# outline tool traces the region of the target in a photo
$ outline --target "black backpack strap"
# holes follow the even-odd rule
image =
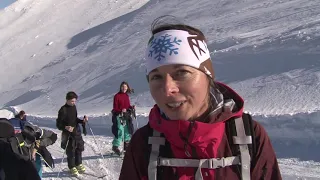
[[[254,131],[252,119],[251,115],[247,113],[243,113],[242,120],[243,118],[243,123],[245,130],[247,136],[252,136],[252,144],[250,144],[248,145],[249,151],[251,157],[255,157],[256,153],[255,133]],[[226,128],[226,132],[229,144],[233,155],[238,155],[239,153],[239,148],[233,144],[233,138],[231,137],[236,136],[236,134],[235,119],[233,118],[225,122]],[[250,160],[254,160],[253,158]]]
[[[33,148],[32,145],[28,144],[25,142],[23,137],[21,133],[19,133],[15,136],[8,138],[8,143],[10,143],[11,149],[15,154],[15,155],[21,159],[26,160],[30,160],[31,158],[31,149]]]
[[[252,157],[251,161],[253,161],[257,151],[256,149],[255,136],[255,132],[254,130],[252,116],[248,113],[243,113],[243,116],[242,116],[245,129],[246,133],[246,135],[251,136],[252,138],[252,144],[248,145],[249,147],[250,156]]]
[[[56,120],[56,126],[59,130],[63,130],[65,128],[61,126],[63,126],[63,121],[65,118],[67,114],[67,111],[65,106],[62,106],[58,113],[58,116]],[[62,109],[62,114],[59,118],[59,115],[61,111]]]
[[[154,131],[150,126],[149,124],[147,125],[148,129],[148,137],[147,141],[149,145],[149,151],[148,153],[144,153],[146,154],[146,158],[150,165],[150,159],[150,158],[155,158],[151,156],[150,157],[151,153],[155,153],[159,156],[157,157],[162,157],[173,158],[173,152],[172,152],[170,143],[166,140],[163,134],[164,133],[157,134],[159,133],[154,133]],[[157,167],[153,167],[153,170],[148,172],[149,177],[151,176],[153,177],[148,179],[150,180],[151,179],[161,180],[165,178],[166,176],[164,173],[172,175],[175,177],[177,177],[173,179],[178,179],[178,177],[177,172],[174,171],[172,167],[158,166]],[[161,142],[161,145],[157,145],[158,149],[159,150],[156,150],[152,148],[153,144],[150,140],[149,142],[149,137],[156,138],[163,138],[165,139],[164,146]],[[154,174],[153,175],[149,174],[150,173]],[[154,141],[157,142],[157,141],[158,140]],[[150,166],[148,167],[151,168]]]
[[[252,168],[255,164],[256,148],[255,137],[255,133],[253,127],[253,123],[251,115],[247,113],[243,113],[242,117],[240,118],[233,118],[227,121],[226,122],[226,133],[228,140],[232,153],[233,156],[239,156],[244,159],[244,164],[249,164]],[[250,179],[250,170],[248,173],[248,167],[245,165],[240,165],[242,166],[238,166],[238,170],[242,179]],[[237,132],[241,133],[238,136]],[[245,151],[247,151],[247,155],[246,156]],[[249,162],[248,160],[249,157]]]

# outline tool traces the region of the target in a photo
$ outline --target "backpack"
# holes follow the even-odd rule
[[[218,158],[204,159],[184,159],[170,158],[174,156],[173,155],[170,147],[170,143],[166,140],[162,133],[156,131],[149,126],[151,136],[149,136],[148,142],[151,146],[151,152],[147,155],[149,159],[148,172],[148,180],[154,180],[161,179],[161,175],[163,174],[163,168],[170,167],[191,167],[198,168],[194,179],[201,179],[202,177],[201,171],[199,167],[213,169],[222,168],[228,166],[237,165],[242,180],[250,180],[250,168],[255,164],[256,150],[255,137],[255,133],[253,127],[253,123],[251,115],[247,113],[243,113],[242,117],[237,118],[233,118],[225,122],[225,127],[229,145],[231,148],[233,156],[229,157]]]
[[[32,152],[34,141],[35,143],[35,138],[30,137],[26,137],[27,133],[25,132],[15,133],[14,128],[11,124],[7,119],[0,119],[0,141],[7,144],[11,147],[12,152],[20,159],[26,160],[26,161],[31,159]]]
[[[58,118],[56,120],[56,126],[59,130],[63,131],[61,130],[65,130],[64,129],[63,121],[67,113],[66,111],[67,111],[65,107],[66,106],[62,106],[60,110],[59,110]],[[62,110],[62,114],[63,112],[62,116],[59,116],[60,115],[60,111]]]

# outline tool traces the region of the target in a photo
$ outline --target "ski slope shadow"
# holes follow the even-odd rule
[[[297,158],[301,160],[308,161],[312,160],[315,161],[320,162],[319,150],[320,148],[320,134],[319,130],[320,126],[320,111],[316,112],[310,113],[303,113],[292,115],[283,115],[264,117],[266,116],[254,116],[254,119],[261,123],[268,133],[278,158]]]
[[[312,160],[315,161],[320,162],[319,150],[320,148],[320,132],[317,130],[320,129],[320,111],[310,113],[303,113],[291,115],[276,115],[272,116],[254,115],[253,118],[259,122],[266,130],[270,138],[278,159],[279,158],[297,158],[301,160],[308,161]],[[113,137],[111,130],[111,115],[105,116],[89,117],[90,126],[97,139],[98,136],[109,137]],[[29,120],[42,127],[46,127],[56,129],[55,124],[55,117],[40,117],[28,116]],[[137,118],[139,122],[139,127],[146,125],[148,121],[148,116],[138,116]],[[102,157],[98,153],[92,156],[84,157],[85,160],[98,159]],[[92,138],[92,134],[88,126],[87,128],[88,137]],[[61,158],[59,158],[54,161],[59,164],[61,162]],[[86,140],[86,136],[82,137]]]
[[[84,160],[91,160],[102,159],[102,156],[100,155],[95,155],[91,156],[85,156],[81,159]],[[55,164],[61,164],[62,160],[62,158],[58,158],[54,159]],[[103,158],[106,159],[118,158],[119,157],[113,156],[108,156],[103,154]],[[66,158],[64,158],[64,162],[62,163],[65,163]]]
[[[60,173],[58,172],[44,172],[42,175],[43,178],[54,178],[58,176],[59,173],[59,178],[64,177],[70,177],[70,173],[67,171],[61,171]]]
[[[101,41],[102,37],[106,37],[109,33],[111,37],[112,36],[114,35],[111,33],[115,33],[126,27],[138,14],[146,9],[150,6],[157,3],[156,1],[150,1],[138,9],[126,14],[111,20],[99,25],[84,31],[72,37],[70,41],[67,45],[67,49],[72,49],[82,44],[87,42],[91,39],[95,37],[100,37],[94,44],[90,46],[86,49],[86,53],[91,53],[98,49],[100,47],[112,42],[107,39]]]
[[[113,135],[111,132],[112,121],[110,116],[106,115],[108,116],[90,117],[89,118],[89,126],[87,123],[86,127],[87,131],[87,135],[90,136],[92,135],[91,131],[97,136],[108,136],[106,137],[113,136]],[[56,117],[42,117],[32,116],[28,116],[28,121],[30,121],[35,124],[41,127],[53,129],[57,129],[56,124]]]
[[[87,136],[91,136],[95,135],[96,136],[113,137],[115,135],[113,135],[111,130],[112,122],[112,118],[110,114],[107,114],[109,115],[90,117],[89,115],[89,121],[86,127],[87,132]],[[28,116],[28,121],[30,121],[35,124],[41,127],[53,129],[57,129],[56,124],[56,117],[46,117]],[[135,127],[135,131],[137,129],[137,125],[139,125],[139,127],[141,127],[147,124],[148,118],[145,116],[137,115],[137,120],[134,120],[133,123]],[[138,124],[136,122],[134,121],[138,121]]]
[[[227,56],[218,56],[213,59],[214,67],[217,79],[226,83],[238,82],[252,78],[267,76],[275,75],[279,74],[293,70],[300,69],[318,71],[320,71],[320,63],[318,54],[300,54],[295,51],[274,51],[272,52],[265,52],[249,54],[233,53]]]
[[[144,67],[140,67],[141,63],[142,62],[134,62],[128,66],[128,68],[123,71],[119,72],[116,74],[106,78],[98,84],[95,85],[81,93],[81,98],[86,99],[87,102],[104,97],[108,97],[108,95],[110,99],[114,98],[109,95],[111,94],[116,94],[119,90],[120,84],[123,80],[129,83],[130,87],[134,89],[134,93],[132,95],[138,94],[143,92],[149,89],[148,84],[145,73],[145,69]]]
[[[4,107],[13,106],[23,104],[31,101],[38,98],[44,94],[46,94],[42,91],[44,90],[37,90],[33,91],[31,90],[27,92],[8,102],[4,105]]]
[[[58,172],[46,172],[44,173],[43,173],[42,177],[45,178],[53,178],[58,176]],[[59,177],[70,177],[70,173],[66,172],[61,172],[59,175]]]
[[[302,43],[300,39],[292,37],[287,38],[285,42],[280,37],[269,43],[265,43],[255,48],[248,46],[237,51],[219,52],[212,56],[215,73],[218,80],[227,83],[237,82],[262,76],[269,76],[283,73],[298,69],[320,71],[320,64],[318,50],[315,48],[319,48],[318,44],[320,44],[320,37],[315,37],[312,39]],[[229,47],[233,45],[210,44],[209,48],[211,52],[225,46]]]

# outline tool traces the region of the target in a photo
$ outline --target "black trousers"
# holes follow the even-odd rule
[[[79,165],[82,164],[82,154],[81,150],[80,152],[78,151],[74,151],[76,152],[68,152],[67,154],[68,168],[70,169]]]
[[[70,139],[70,143],[69,141],[67,149],[66,151],[68,164],[68,168],[70,169],[79,165],[82,164],[82,153],[84,149],[84,142],[81,136],[77,136],[79,137],[71,138]]]

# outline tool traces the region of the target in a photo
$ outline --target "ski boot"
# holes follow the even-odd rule
[[[79,176],[79,173],[76,167],[74,167],[70,169],[70,174],[73,176]]]
[[[121,156],[121,152],[117,146],[113,146],[112,149],[113,152],[118,155]]]
[[[79,173],[84,173],[85,172],[85,168],[83,164],[79,164],[81,165],[76,166],[76,170],[77,169]]]

